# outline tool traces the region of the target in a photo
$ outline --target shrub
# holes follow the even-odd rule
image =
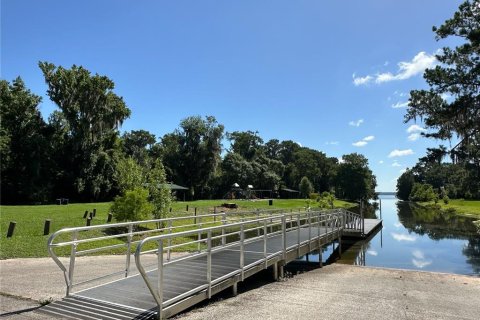
[[[443,200],[444,204],[448,204],[449,202],[449,198],[446,194],[443,198]]]
[[[143,188],[136,188],[132,190],[128,190],[121,196],[117,196],[114,201],[110,209],[114,216],[117,221],[135,221],[148,219],[152,213],[153,207],[148,201],[149,191]]]
[[[433,189],[432,185],[428,184],[414,183],[410,196],[410,200],[413,201],[424,202],[433,201],[438,202],[438,196]]]

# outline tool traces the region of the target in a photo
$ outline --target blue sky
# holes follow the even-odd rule
[[[274,138],[293,141],[336,157],[353,152],[365,154],[376,177],[379,191],[394,191],[396,180],[402,170],[415,164],[418,158],[425,154],[425,149],[439,143],[417,136],[423,128],[421,122],[404,124],[405,104],[410,90],[427,87],[422,77],[424,68],[435,65],[434,53],[441,47],[452,45],[451,40],[436,42],[431,27],[438,26],[453,15],[461,1],[437,0],[295,1],[280,0],[204,1],[158,1],[92,0],[74,1],[52,0],[1,0],[1,78],[10,81],[20,75],[33,92],[44,97],[41,108],[45,118],[55,107],[45,94],[46,86],[37,61],[47,61],[66,67],[81,65],[93,72],[109,76],[116,84],[115,92],[124,98],[133,115],[124,124],[122,130],[146,129],[159,137],[174,130],[182,119],[191,115],[214,115],[227,131],[257,130],[265,141]]]

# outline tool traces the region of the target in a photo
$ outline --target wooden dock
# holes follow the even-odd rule
[[[358,229],[361,225],[357,215],[343,210],[288,213],[245,219],[239,222],[226,223],[224,218],[222,225],[199,229],[168,233],[150,237],[136,243],[135,262],[140,273],[84,290],[72,294],[73,284],[67,282],[67,298],[51,304],[39,310],[54,316],[68,317],[72,319],[133,319],[168,318],[228,288],[236,293],[237,283],[265,269],[270,269],[275,279],[282,275],[285,264],[336,241],[341,251],[341,236],[358,237],[365,235]],[[198,251],[176,259],[169,260],[170,250],[182,245],[176,244],[180,238],[188,238],[187,245],[196,244],[203,246]],[[372,232],[382,224],[380,220],[367,219],[365,223],[365,231]],[[143,266],[142,257],[146,256],[156,255],[158,264],[150,268]],[[63,271],[68,276],[73,269],[64,267]],[[153,244],[158,246],[154,249],[145,249]]]

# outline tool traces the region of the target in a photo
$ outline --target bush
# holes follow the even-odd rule
[[[309,198],[312,200],[314,200],[318,201],[320,196],[320,194],[319,193],[315,193],[313,192],[309,194]]]
[[[443,200],[444,204],[448,204],[449,202],[449,198],[446,194],[443,198]]]
[[[121,196],[117,196],[114,201],[110,209],[114,216],[117,221],[135,221],[148,219],[152,213],[153,207],[148,201],[149,191],[143,188],[136,188],[132,190],[128,190]]]
[[[329,192],[325,191],[317,198],[317,202],[319,203],[319,207],[323,209],[328,209],[333,208],[333,206],[335,198],[333,194]]]
[[[438,202],[438,196],[433,189],[432,185],[428,184],[426,184],[414,183],[410,196],[410,200],[413,201],[420,202],[424,202],[433,201]]]

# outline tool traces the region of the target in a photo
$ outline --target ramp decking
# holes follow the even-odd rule
[[[282,271],[281,266],[312,251],[320,249],[329,243],[341,240],[342,234],[347,233],[351,236],[360,235],[357,231],[359,224],[355,217],[349,213],[354,219],[347,219],[344,211],[326,216],[322,213],[296,213],[293,220],[291,215],[289,220],[285,215],[247,221],[226,226],[231,227],[240,226],[229,234],[238,234],[239,240],[229,244],[224,240],[228,233],[222,225],[222,235],[212,236],[211,229],[207,230],[208,237],[204,238],[200,236],[198,242],[206,243],[207,247],[199,253],[169,261],[162,246],[167,240],[173,238],[175,234],[165,235],[144,239],[137,249],[136,255],[163,253],[159,260],[158,265],[145,272],[71,294],[65,299],[42,308],[42,312],[78,319],[147,319],[159,317],[164,318],[172,316],[221,291],[231,287],[235,290],[238,282],[264,269],[271,268],[275,276]],[[160,249],[142,252],[141,247],[143,242],[160,242]],[[365,221],[365,231],[377,229],[380,221]],[[217,240],[218,245],[212,247],[212,240]],[[196,234],[198,230],[183,232]],[[252,223],[258,226],[251,229]],[[144,268],[140,265],[139,271]],[[139,256],[137,264],[141,261]]]

